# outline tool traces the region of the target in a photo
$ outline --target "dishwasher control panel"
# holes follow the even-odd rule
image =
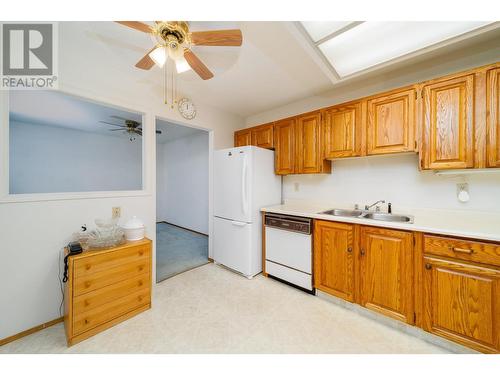
[[[311,234],[311,226],[312,220],[308,218],[294,217],[287,216],[283,215],[265,215],[265,225],[268,227],[272,227],[285,230],[307,234]]]

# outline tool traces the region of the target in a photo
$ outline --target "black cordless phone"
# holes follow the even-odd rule
[[[63,283],[66,283],[68,279],[68,257],[74,255],[82,253],[83,250],[81,244],[77,241],[73,241],[68,244],[67,247],[69,251],[67,255],[65,256],[64,261],[64,268]]]

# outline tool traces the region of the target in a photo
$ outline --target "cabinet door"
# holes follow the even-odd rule
[[[242,130],[236,131],[234,134],[234,146],[237,147],[243,146],[247,146],[252,144],[251,139],[251,130],[249,129],[244,129]]]
[[[273,127],[273,123],[267,124],[256,127],[251,129],[252,145],[264,148],[270,149],[274,148]]]
[[[296,173],[306,174],[311,173],[317,173],[330,172],[330,161],[324,160],[323,155],[321,116],[320,112],[316,112],[304,115],[297,117],[297,150],[296,154],[297,166]]]
[[[330,222],[331,221],[315,221],[314,228],[314,284],[317,289],[352,302],[354,301],[354,230],[353,225]]]
[[[330,158],[336,158],[357,156],[361,156],[361,137],[362,131],[361,102],[346,105],[333,107],[325,110],[323,114],[324,118],[324,137],[325,157]]]
[[[475,266],[460,262],[442,260],[424,256],[423,267],[423,304],[424,308],[423,325],[425,330],[484,352],[500,352],[500,271],[492,268]]]
[[[488,70],[487,75],[487,88],[486,86],[487,104],[487,167],[500,167],[500,68]]]
[[[361,304],[365,307],[393,318],[412,324],[414,320],[413,291],[413,269],[412,264],[413,256],[412,239],[413,234],[408,232],[369,227],[361,227],[360,260]]]
[[[424,169],[449,169],[473,167],[473,152],[474,142],[473,131],[474,75],[466,75],[453,79],[445,80],[423,86],[423,116],[424,126],[422,151],[424,156],[423,165]]]
[[[274,132],[275,160],[275,173],[279,175],[293,174],[295,171],[295,118],[282,120],[275,123]]]
[[[367,107],[368,120],[367,127],[367,154],[371,155],[415,151],[415,111],[416,93],[415,89],[410,89],[405,91],[384,95],[368,100]]]

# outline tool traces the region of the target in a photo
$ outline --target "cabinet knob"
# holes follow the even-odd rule
[[[88,324],[89,323],[88,319],[85,319],[84,322],[86,324]]]
[[[361,248],[360,253],[363,257],[365,255],[365,251],[366,250],[362,249]]]
[[[140,249],[139,254],[141,257],[144,253],[144,251],[142,250],[141,251]]]
[[[432,265],[428,263],[425,264],[425,269],[428,270],[432,269]]]
[[[91,283],[90,281],[86,281],[85,283],[85,287],[87,288],[90,287]]]
[[[87,269],[85,270],[89,270],[91,267],[90,263],[89,265],[88,263],[85,268]]]
[[[352,251],[352,247],[348,247],[347,250],[347,252],[351,253]]]

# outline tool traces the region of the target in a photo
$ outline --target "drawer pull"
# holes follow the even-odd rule
[[[138,286],[142,286],[143,284],[142,280],[141,282],[140,280],[138,283]]]
[[[86,270],[90,270],[91,266],[90,264],[87,264],[85,267]]]
[[[352,247],[348,247],[347,250],[347,252],[351,253],[352,251]]]
[[[450,249],[454,252],[466,254],[473,254],[473,249],[464,249],[451,246],[450,245]]]
[[[141,257],[144,253],[144,251],[142,250],[141,251],[140,249],[139,254]]]
[[[364,256],[365,254],[365,250],[363,249],[362,248],[360,252],[361,256]]]
[[[142,271],[144,267],[143,266],[139,266],[138,269],[140,271]]]
[[[85,319],[84,322],[84,324],[88,324],[89,323],[88,319]]]
[[[90,281],[86,281],[85,283],[85,287],[87,288],[91,286],[91,282]]]
[[[427,270],[431,270],[432,269],[432,265],[428,263],[425,264],[425,269]]]
[[[86,307],[90,305],[90,304],[86,299],[84,303],[84,304]]]

